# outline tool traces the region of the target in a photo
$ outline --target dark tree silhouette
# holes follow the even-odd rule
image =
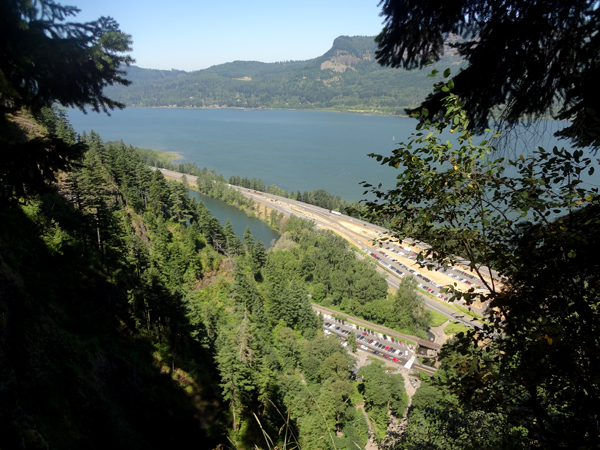
[[[517,0],[463,0],[451,2],[428,0],[418,2],[402,0],[382,0],[382,15],[385,19],[383,31],[375,38],[380,48],[376,53],[379,64],[410,69],[426,66],[432,59],[438,61],[444,53],[444,39],[451,33],[460,35],[463,39],[451,44],[469,64],[453,78],[455,92],[462,99],[475,129],[481,131],[486,128],[490,118],[501,120],[505,127],[513,126],[523,117],[535,118],[550,115],[558,119],[574,121],[556,134],[568,138],[576,146],[600,147],[600,121],[596,113],[600,99],[600,90],[596,84],[600,76],[600,11],[596,0],[557,0],[539,1]],[[426,107],[431,115],[438,118],[445,113],[441,100],[447,93],[436,90],[418,109]]]
[[[35,139],[22,131],[29,126],[26,118],[15,119],[14,114],[24,109],[37,116],[42,114],[43,108],[58,103],[64,106],[107,112],[122,105],[103,95],[104,86],[116,84],[128,85],[121,66],[127,66],[134,61],[123,53],[130,51],[131,37],[120,31],[118,25],[112,18],[102,17],[95,21],[86,23],[74,23],[66,20],[80,12],[77,8],[59,5],[51,0],[8,0],[0,2],[0,144],[3,162],[0,171],[0,197],[22,196],[40,191],[48,181],[53,181],[56,171],[70,169],[73,159],[81,154],[82,147],[67,143],[50,130],[35,130]]]

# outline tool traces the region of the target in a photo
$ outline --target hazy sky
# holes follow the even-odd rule
[[[111,16],[120,24],[121,30],[133,36],[133,56],[138,66],[145,68],[164,69],[197,70],[236,60],[252,60],[264,62],[310,59],[321,55],[329,49],[334,39],[341,35],[377,35],[382,29],[382,19],[379,15],[378,0],[309,0],[299,1],[279,0],[176,0],[172,2],[153,0],[57,0],[61,4],[79,7],[82,12],[73,20],[80,21],[90,21],[102,16]]]

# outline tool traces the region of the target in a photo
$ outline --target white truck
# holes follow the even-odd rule
[[[330,210],[329,212],[332,214],[340,216],[342,214],[338,211]]]

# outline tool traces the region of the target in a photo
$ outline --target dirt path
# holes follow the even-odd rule
[[[367,422],[369,430],[369,437],[366,445],[365,446],[365,450],[378,450],[378,448],[377,444],[373,441],[372,437],[374,433],[374,430],[371,423],[369,418],[364,408],[364,403],[358,403],[356,406],[356,410],[360,409]]]

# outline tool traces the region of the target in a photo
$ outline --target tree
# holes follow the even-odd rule
[[[396,326],[401,329],[410,330],[416,335],[423,336],[429,325],[430,315],[429,310],[426,309],[423,300],[416,290],[417,284],[412,276],[407,276],[401,279],[398,289],[394,298],[394,317],[396,321]]]
[[[354,332],[351,332],[348,336],[347,342],[351,349],[353,353],[356,353],[357,347],[357,341],[356,336]]]
[[[13,120],[13,115],[24,108],[39,117],[44,107],[50,107],[55,103],[84,110],[87,106],[95,111],[106,111],[124,106],[103,95],[103,88],[108,85],[130,83],[122,77],[124,72],[121,66],[127,66],[133,62],[132,57],[120,55],[130,50],[131,38],[120,31],[118,25],[112,18],[103,17],[93,22],[83,23],[67,22],[67,18],[79,12],[77,8],[59,5],[51,0],[40,0],[33,2],[22,0],[2,1],[0,8],[0,143],[4,150],[2,167],[0,171],[0,192],[3,197],[30,195],[43,189],[48,182],[54,181],[57,170],[67,170],[83,151],[83,147],[64,140],[59,135],[61,130],[49,130],[34,137],[27,136]]]
[[[600,10],[595,0],[578,0],[535,2],[524,0],[501,1],[483,0],[458,2],[383,0],[382,10],[385,26],[376,39],[379,46],[376,56],[380,64],[410,69],[429,64],[430,60],[438,61],[444,52],[444,40],[451,32],[463,37],[450,45],[469,63],[452,80],[454,91],[464,103],[472,128],[481,132],[487,127],[489,118],[503,121],[509,126],[515,125],[524,117],[540,118],[547,114],[562,120],[573,120],[571,124],[558,132],[577,146],[600,146],[600,123],[598,109],[600,102],[600,90],[595,86],[600,75],[600,40],[596,39],[600,31]],[[443,102],[446,93],[437,89],[422,105],[438,120],[447,110]]]
[[[249,226],[247,226],[244,232],[243,236],[243,240],[246,250],[247,254],[252,254],[254,248],[255,242],[253,237]]]
[[[391,374],[387,373],[385,364],[381,361],[370,358],[370,364],[360,368],[358,372],[359,376],[363,378],[362,389],[365,399],[365,407],[374,421],[378,432],[385,431],[389,423],[388,411],[393,413],[397,417],[401,417],[404,413],[408,405],[408,399],[404,387],[404,377],[400,374]]]
[[[311,338],[316,334],[317,320],[308,300],[308,294],[304,285],[299,281],[292,279],[288,283],[281,297],[281,309],[279,313],[281,318],[285,321],[286,325],[290,327],[296,327],[303,332],[304,337]]]
[[[103,95],[103,88],[108,85],[118,84],[129,85],[128,81],[121,76],[125,73],[122,67],[133,63],[133,58],[120,54],[130,51],[131,37],[121,32],[117,23],[111,17],[102,17],[95,21],[84,23],[67,22],[67,18],[76,15],[80,10],[71,6],[63,6],[51,0],[40,0],[33,2],[22,0],[2,2],[0,12],[2,57],[0,63],[2,98],[1,111],[5,113],[25,107],[36,111],[55,102],[65,106],[83,109],[90,107],[95,111],[106,111],[122,105]]]
[[[258,239],[255,244],[252,248],[251,255],[251,268],[255,277],[256,281],[262,281],[261,269],[263,268],[265,264],[267,259],[266,250],[262,241]]]
[[[223,399],[231,404],[233,430],[236,431],[240,411],[242,413],[256,391],[256,387],[253,382],[253,376],[254,368],[257,363],[257,357],[253,339],[250,333],[250,325],[248,317],[246,313],[238,327],[228,332],[223,332],[222,344],[216,358],[222,381],[221,386],[223,394]]]
[[[243,245],[239,238],[236,235],[233,226],[228,218],[224,227],[223,230],[226,241],[226,253],[229,257],[243,253]]]
[[[162,214],[166,213],[169,202],[170,194],[170,189],[164,176],[160,170],[157,170],[153,172],[149,187],[149,194],[150,200],[149,205],[151,209],[155,211],[156,214]]]
[[[571,151],[555,148],[550,153],[541,148],[528,155],[513,159],[495,157],[496,149],[486,141],[476,145],[467,114],[459,97],[451,92],[450,80],[439,88],[449,93],[444,100],[445,117],[439,122],[429,120],[427,111],[421,111],[422,122],[412,136],[388,157],[378,157],[383,164],[402,169],[395,190],[375,194],[385,202],[370,202],[373,212],[393,218],[394,230],[402,239],[407,236],[428,244],[418,257],[422,265],[432,268],[462,263],[478,276],[486,291],[462,293],[450,287],[454,299],[463,298],[469,303],[476,298],[489,304],[488,324],[457,336],[442,348],[440,357],[449,375],[436,381],[440,387],[454,394],[459,406],[447,406],[455,414],[453,423],[439,416],[436,429],[454,432],[472,422],[473,416],[493,417],[499,431],[495,447],[506,448],[517,444],[531,448],[594,447],[600,445],[600,415],[595,407],[600,390],[597,374],[600,367],[600,283],[597,253],[600,222],[600,198],[598,188],[584,182],[581,177],[593,174],[598,165],[581,150]],[[458,136],[458,146],[439,138],[439,133],[449,126]],[[483,427],[471,436],[483,433]]]

